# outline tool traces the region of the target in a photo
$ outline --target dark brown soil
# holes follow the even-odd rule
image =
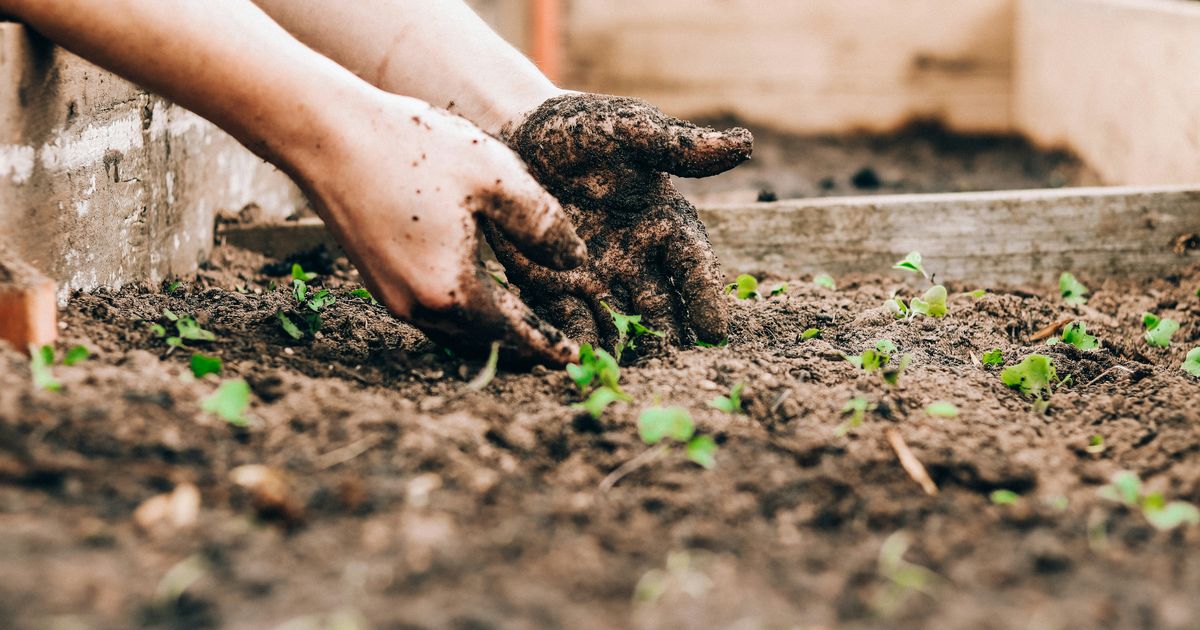
[[[836,293],[793,278],[787,296],[729,303],[732,324],[729,347],[677,351],[623,368],[623,385],[638,403],[617,403],[597,422],[571,408],[578,394],[563,372],[502,373],[480,393],[464,387],[481,366],[449,357],[366,301],[347,294],[358,282],[344,264],[306,260],[337,296],[320,339],[294,343],[272,318],[289,301],[284,266],[267,267],[251,254],[224,249],[214,265],[168,296],[158,286],[76,296],[65,309],[61,349],[82,342],[96,352],[93,360],[53,370],[65,386],[58,394],[33,388],[26,358],[0,348],[0,626],[7,628],[271,628],[291,619],[291,628],[722,628],[877,627],[984,628],[1193,627],[1200,614],[1200,527],[1159,533],[1140,514],[1097,498],[1097,490],[1117,470],[1134,470],[1168,498],[1200,502],[1200,382],[1179,370],[1185,352],[1200,341],[1200,272],[1143,284],[1081,277],[1095,292],[1087,307],[1066,307],[1049,286],[972,298],[958,292],[977,288],[951,285],[951,313],[946,319],[893,320],[880,306],[892,291],[910,286],[901,277],[841,278]],[[242,376],[253,386],[252,427],[238,430],[199,408],[218,380],[190,378],[186,353],[171,352],[137,320],[159,320],[163,309],[193,314],[218,337],[204,349],[224,357],[227,377]],[[605,493],[597,487],[610,472],[644,452],[635,427],[638,412],[654,400],[685,406],[720,446],[716,468],[708,472],[674,454],[634,471]],[[1012,362],[1036,350],[1050,355],[1071,384],[1058,390],[1044,415],[975,359],[995,346]],[[898,530],[912,541],[904,559],[938,574],[927,594],[897,588],[878,571],[881,545]],[[915,359],[895,389],[851,366],[839,353],[856,353],[885,337]],[[189,483],[200,489],[199,517],[183,527],[132,516],[142,502]],[[1027,342],[1030,333],[1066,315],[1084,320],[1105,346],[1091,352]],[[929,497],[905,474],[884,434],[898,430],[941,490]],[[1155,350],[1140,340],[1140,314],[1147,309],[1183,322],[1170,350]],[[249,493],[230,482],[230,471],[247,464],[263,464],[286,478],[287,489]],[[844,403],[860,395],[879,405],[856,433],[836,438]],[[704,403],[745,382],[746,415],[725,415]],[[931,418],[923,410],[933,400],[952,401],[962,412],[957,418]],[[999,488],[1020,493],[1017,505],[993,505],[988,495]],[[1085,451],[1094,434],[1105,436],[1105,452]],[[818,339],[796,341],[809,326],[825,329]]]
[[[704,121],[718,128],[740,125],[750,127],[755,139],[754,154],[748,163],[723,175],[699,180],[678,179],[678,188],[699,205],[714,203],[831,196],[1010,190],[1101,185],[1100,177],[1073,154],[1059,150],[1041,150],[1021,136],[956,134],[935,123],[914,123],[892,134],[794,135],[745,124],[733,119]]]

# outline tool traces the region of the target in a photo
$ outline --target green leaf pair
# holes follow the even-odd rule
[[[732,414],[743,413],[741,395],[744,389],[744,383],[739,383],[733,386],[728,396],[719,396],[709,401],[708,406],[727,413]]]
[[[711,437],[695,435],[695,426],[689,412],[681,407],[651,407],[644,410],[639,418],[639,435],[645,444],[654,445],[668,439],[685,444],[685,452],[689,460],[709,470],[715,466],[716,443]]]
[[[1155,347],[1164,348],[1170,347],[1171,337],[1179,330],[1180,324],[1174,320],[1161,318],[1152,313],[1147,312],[1143,314],[1143,324],[1146,330],[1144,337],[1148,344]]]
[[[1157,529],[1166,531],[1185,525],[1200,525],[1200,510],[1193,504],[1182,501],[1167,502],[1161,493],[1145,493],[1140,479],[1136,473],[1129,471],[1120,471],[1114,474],[1110,483],[1100,488],[1098,493],[1101,498],[1120,503],[1132,508],[1140,508],[1144,516],[1151,525]]]
[[[1046,355],[1034,354],[1025,358],[1020,364],[1006,368],[1001,373],[1001,381],[1009,387],[1018,389],[1027,396],[1041,399],[1044,392],[1047,398],[1051,392],[1052,384],[1059,380],[1052,359]]]

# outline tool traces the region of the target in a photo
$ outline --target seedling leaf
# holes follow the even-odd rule
[[[902,319],[908,316],[910,312],[909,308],[902,298],[894,297],[884,302],[884,305],[893,315],[896,319]]]
[[[998,489],[990,493],[990,499],[993,504],[1000,505],[1015,505],[1020,498],[1018,494],[1010,490],[1004,489]]]
[[[907,354],[902,356],[897,365],[893,367],[883,369],[882,374],[883,380],[890,385],[897,385],[906,368],[911,364],[912,359],[911,355]]]
[[[368,300],[373,305],[378,305],[379,303],[367,289],[361,287],[351,291],[349,295],[362,299]]]
[[[179,318],[179,316],[169,309],[164,309],[163,312],[164,317],[171,321],[177,321]]]
[[[166,331],[165,327],[160,324],[156,323],[151,323],[149,328],[152,334],[156,337],[161,338],[166,336]]]
[[[218,387],[215,392],[202,402],[202,409],[207,412],[214,413],[232,425],[240,427],[249,426],[249,421],[245,414],[249,406],[251,389],[244,379],[233,379],[222,382]]]
[[[277,316],[284,331],[291,337],[296,340],[303,338],[304,334],[286,314],[278,311]]]
[[[303,282],[311,281],[317,277],[317,273],[305,272],[302,266],[298,263],[294,263],[291,270],[291,275],[293,279]]]
[[[734,284],[730,286],[735,292],[736,297],[741,300],[754,299],[760,297],[758,290],[758,281],[753,275],[743,274],[737,277]]]
[[[1025,358],[1020,364],[1006,368],[1001,373],[1001,379],[1004,384],[1010,387],[1019,389],[1024,395],[1040,398],[1043,392],[1049,394],[1051,384],[1058,380],[1057,374],[1051,358],[1041,354],[1034,354]]]
[[[1143,323],[1146,329],[1144,337],[1148,344],[1155,347],[1165,348],[1169,347],[1172,335],[1179,330],[1180,324],[1174,320],[1160,318],[1156,315],[1147,312],[1143,314]]]
[[[66,353],[63,359],[63,365],[72,366],[89,358],[90,356],[90,352],[84,345],[77,345],[70,348]]]
[[[822,329],[814,328],[807,328],[801,335],[801,340],[808,340],[819,336],[823,333]]]
[[[184,340],[199,341],[212,341],[216,339],[215,334],[202,328],[192,316],[185,316],[177,318],[176,323],[179,338]]]
[[[988,294],[988,291],[984,289],[976,289],[978,290],[971,291],[967,293],[968,296],[976,299],[984,297]]]
[[[478,375],[467,384],[467,389],[475,391],[482,391],[494,378],[496,374],[498,363],[500,345],[500,341],[494,341],[491,345],[488,358],[484,366]]]
[[[209,356],[199,353],[195,353],[191,356],[190,363],[190,367],[193,374],[196,378],[202,378],[208,374],[220,374],[223,368],[221,357]]]
[[[717,450],[717,446],[715,442],[710,436],[695,436],[687,443],[686,450],[688,459],[697,464],[707,469],[712,469],[716,466],[715,455]]]
[[[666,438],[670,438],[680,442],[688,442],[694,434],[694,424],[689,412],[681,407],[651,407],[644,410],[639,418],[639,435],[644,442],[649,445],[654,445]]]
[[[618,333],[618,340],[615,350],[615,355],[618,362],[625,349],[634,349],[638,338],[644,335],[653,335],[659,337],[664,337],[664,333],[652,330],[641,324],[642,315],[627,315],[620,313],[601,300],[601,304],[610,314]]]
[[[619,400],[627,400],[628,397],[617,391],[605,386],[603,386],[594,390],[587,399],[580,403],[576,403],[573,407],[585,410],[595,419],[599,419],[607,407],[612,403]]]
[[[1097,434],[1090,437],[1088,445],[1085,450],[1090,454],[1098,454],[1103,453],[1106,449],[1105,440],[1102,435]]]
[[[1059,287],[1061,296],[1066,303],[1074,305],[1081,305],[1087,302],[1086,296],[1089,292],[1088,288],[1081,283],[1070,272],[1063,272],[1060,276]]]
[[[33,384],[39,389],[56,392],[61,390],[62,385],[53,375],[51,368],[55,359],[55,352],[53,347],[49,345],[37,346],[31,344],[30,349],[31,358],[30,367]]]
[[[998,348],[987,351],[982,355],[981,362],[985,365],[1002,365],[1004,362],[1003,352]]]
[[[861,397],[856,397],[847,402],[842,409],[843,414],[848,414],[851,416],[835,429],[835,436],[840,437],[844,436],[852,430],[858,428],[863,423],[866,413],[874,409],[875,405],[871,404],[868,399]]]
[[[788,283],[781,283],[771,288],[769,295],[772,297],[780,295],[786,294],[788,290]]]
[[[1152,507],[1147,505],[1143,507],[1143,513],[1148,522],[1154,527],[1162,531],[1167,531],[1185,525],[1200,525],[1200,510],[1195,505],[1182,501],[1173,501],[1165,505]]]
[[[948,313],[947,304],[947,291],[943,285],[935,285],[925,292],[923,298],[914,298],[911,302],[911,309],[913,312],[936,318],[944,317]]]
[[[959,413],[958,409],[954,404],[947,401],[935,401],[926,407],[926,413],[933,417],[950,418],[956,417]]]
[[[895,269],[907,271],[914,273],[919,273],[926,278],[929,277],[922,264],[922,257],[919,252],[913,251],[900,261],[899,261],[892,267]]]
[[[714,343],[706,342],[702,340],[697,340],[695,346],[703,348],[715,348],[726,347],[729,342],[728,338],[727,338],[718,343]]]
[[[731,390],[729,396],[719,396],[709,401],[708,406],[730,414],[734,414],[743,413],[741,394],[744,389],[744,383],[737,383]]]
[[[836,283],[833,277],[828,274],[820,274],[814,277],[813,282],[816,286],[822,287],[836,292]]]
[[[1200,347],[1197,347],[1189,351],[1182,366],[1182,369],[1193,376],[1200,377]]]
[[[1124,504],[1132,507],[1138,503],[1142,487],[1140,479],[1137,474],[1130,471],[1119,471],[1113,475],[1110,484],[1100,488],[1098,494],[1103,498]]]
[[[1063,342],[1072,345],[1081,350],[1092,350],[1098,348],[1099,344],[1096,337],[1086,333],[1086,325],[1082,322],[1073,322],[1064,328],[1061,338]]]

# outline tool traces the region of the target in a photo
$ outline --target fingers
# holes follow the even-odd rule
[[[570,269],[581,265],[587,258],[587,247],[577,234],[573,224],[560,204],[528,175],[523,173],[516,181],[497,180],[495,184],[479,192],[471,198],[475,211],[484,215],[505,234],[533,261],[554,269]]]
[[[724,131],[700,127],[689,122],[664,116],[664,122],[650,142],[646,159],[650,167],[682,177],[705,177],[715,175],[731,169],[750,158],[753,146],[753,137],[747,129],[737,128]]]
[[[681,340],[680,323],[672,289],[666,281],[656,273],[639,276],[630,288],[631,298],[635,312],[630,314],[638,314],[642,316],[642,325],[663,334],[663,343],[678,344]]]
[[[588,343],[598,347],[601,341],[599,331],[591,310],[585,302],[579,298],[571,295],[561,295],[550,299],[544,304],[536,309],[542,316],[555,325],[571,339],[577,343]]]
[[[699,338],[708,343],[719,343],[727,337],[729,322],[728,308],[723,291],[723,276],[719,260],[713,251],[703,226],[696,217],[695,210],[688,205],[677,234],[666,243],[665,266],[673,275],[676,288],[682,298],[688,321]]]
[[[415,308],[411,319],[420,328],[442,343],[458,348],[485,348],[493,341],[502,341],[504,358],[541,363],[556,367],[578,360],[578,345],[564,334],[537,316],[515,296],[502,288],[482,271],[478,270],[462,287],[463,300],[447,309],[433,310],[422,307]]]

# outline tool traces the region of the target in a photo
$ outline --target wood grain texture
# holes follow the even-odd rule
[[[1200,234],[1200,190],[1187,187],[1107,188],[945,194],[805,200],[702,209],[701,214],[728,274],[769,272],[778,276],[822,272],[836,274],[885,272],[909,251],[921,251],[928,269],[942,278],[977,283],[1041,283],[1054,281],[1063,270],[1094,279],[1113,275],[1137,277],[1162,276],[1200,260],[1200,251],[1174,251],[1181,236]]]

